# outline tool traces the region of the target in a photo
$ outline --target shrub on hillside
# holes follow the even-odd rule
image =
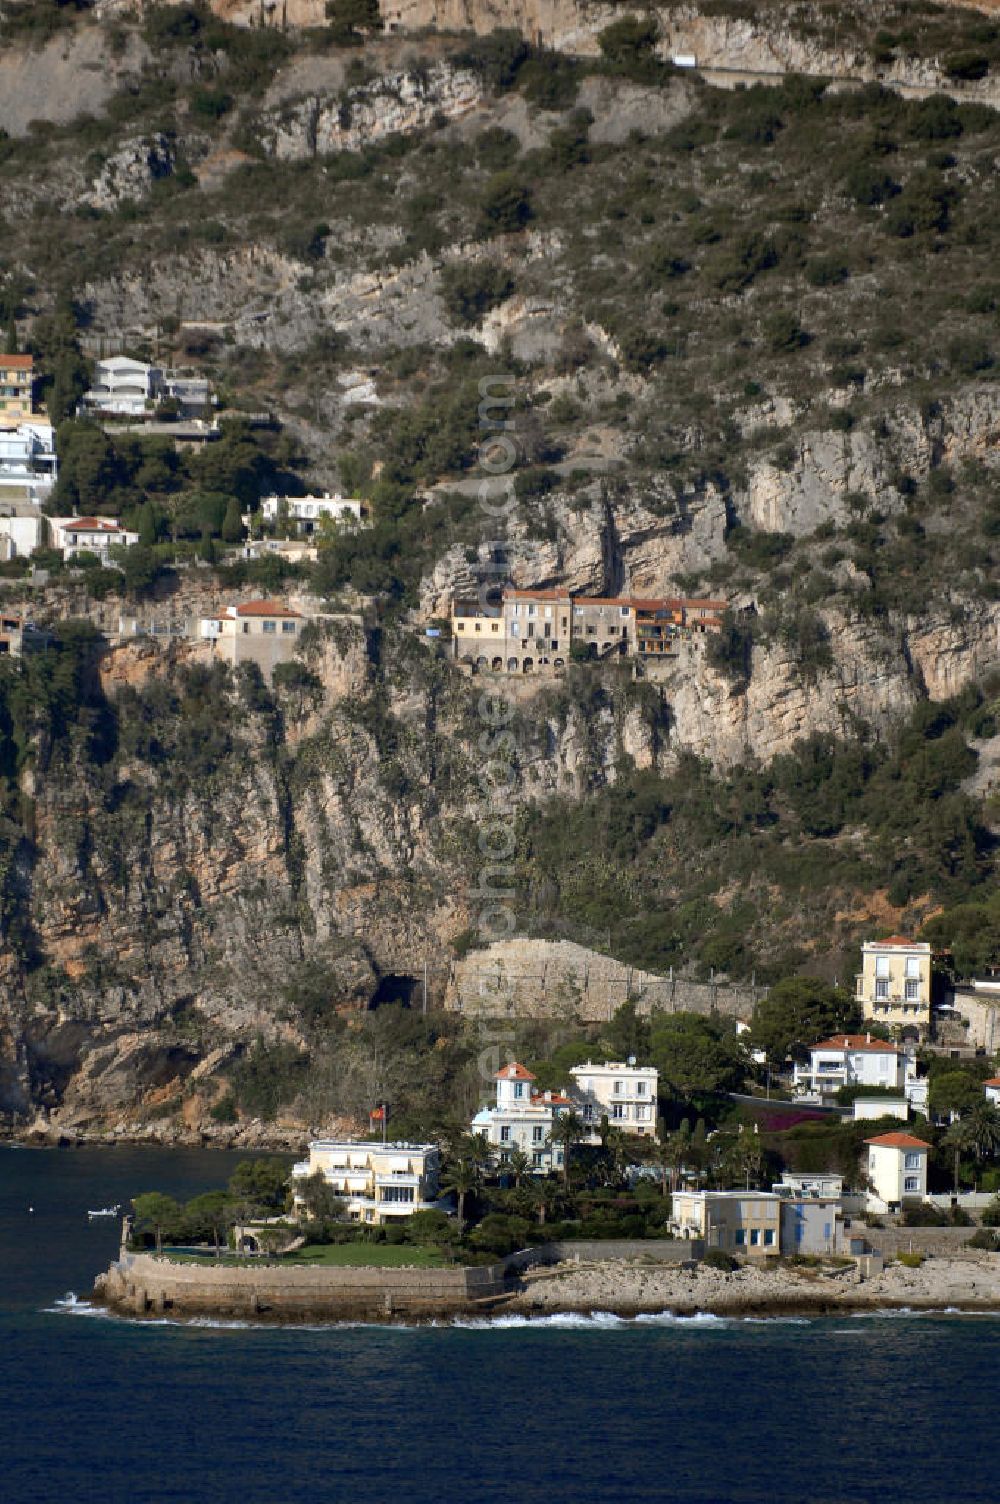
[[[451,263],[441,269],[441,295],[451,323],[458,325],[478,325],[489,310],[497,306],[510,296],[514,289],[514,279],[509,270],[495,260]]]
[[[706,1251],[702,1257],[701,1262],[705,1267],[725,1272],[732,1272],[739,1268],[738,1260],[720,1249],[711,1249]]]

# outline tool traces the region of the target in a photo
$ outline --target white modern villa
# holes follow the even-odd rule
[[[359,499],[346,497],[336,494],[325,494],[296,497],[272,495],[261,500],[260,518],[266,524],[272,526],[285,519],[300,536],[310,536],[320,529],[324,518],[344,529],[352,529],[361,525],[367,518],[367,505]],[[253,521],[252,513],[243,516],[244,526],[250,529]]]

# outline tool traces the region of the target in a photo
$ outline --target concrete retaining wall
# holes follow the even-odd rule
[[[699,982],[669,975],[665,977],[643,971],[571,942],[521,938],[497,943],[471,953],[453,964],[446,989],[445,1007],[471,1017],[495,1019],[523,1017],[575,1017],[587,1022],[607,1021],[624,1002],[633,1000],[640,1015],[655,1011],[713,1013],[750,1022],[756,1003],[767,995],[767,988],[724,981]]]
[[[651,1262],[676,1263],[699,1257],[703,1251],[703,1245],[699,1240],[650,1239],[646,1240],[571,1240],[551,1242],[514,1253],[504,1260],[505,1267],[512,1273],[536,1266],[571,1261],[599,1262],[644,1260]]]
[[[967,1044],[976,1048],[981,1048],[992,1054],[1000,1048],[1000,997],[960,987],[946,994],[945,1002],[955,1008],[967,1027]]]
[[[323,1268],[256,1264],[239,1267],[224,1264],[180,1263],[152,1254],[126,1254],[111,1268],[96,1292],[114,1307],[138,1314],[172,1311],[182,1314],[268,1315],[285,1318],[370,1319],[394,1314],[435,1315],[491,1303],[506,1292],[506,1271],[503,1264],[458,1269],[382,1268]]]
[[[875,1250],[887,1258],[900,1252],[915,1251],[933,1255],[953,1257],[963,1252],[967,1243],[976,1231],[974,1227],[946,1227],[942,1228],[894,1227],[885,1229],[869,1229],[861,1231]],[[852,1233],[860,1230],[854,1226]]]
[[[676,1263],[699,1255],[701,1244],[680,1240],[584,1240],[549,1243],[517,1253],[502,1261],[481,1267],[432,1269],[410,1268],[278,1266],[259,1262],[238,1266],[210,1262],[182,1263],[151,1254],[126,1252],[96,1284],[95,1295],[117,1309],[140,1315],[168,1312],[184,1315],[267,1316],[284,1319],[379,1319],[387,1316],[430,1317],[490,1307],[516,1287],[518,1273],[530,1267],[567,1261],[645,1260]]]

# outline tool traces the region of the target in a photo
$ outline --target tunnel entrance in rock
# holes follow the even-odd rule
[[[385,1004],[400,1004],[407,1008],[415,1004],[419,1005],[421,984],[418,978],[404,974],[385,974],[380,979],[376,990],[369,1005],[371,1011]]]

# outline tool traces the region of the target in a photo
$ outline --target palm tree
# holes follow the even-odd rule
[[[978,1161],[995,1156],[1000,1146],[1000,1112],[992,1105],[984,1102],[973,1107],[961,1118],[951,1124],[942,1140],[942,1145],[952,1149],[954,1153],[954,1194],[958,1196],[960,1188],[960,1161],[964,1153],[970,1154]]]
[[[978,1104],[969,1111],[963,1120],[968,1122],[971,1142],[977,1161],[994,1157],[1000,1147],[1000,1111],[990,1103],[983,1102]]]
[[[602,1120],[601,1136],[602,1148],[602,1171],[604,1184],[609,1186],[621,1184],[627,1159],[627,1152],[624,1133],[618,1128],[605,1126],[606,1120]]]
[[[572,1146],[582,1140],[585,1135],[585,1129],[581,1118],[573,1110],[558,1116],[552,1126],[551,1137],[554,1142],[563,1146],[563,1177],[565,1186],[569,1185],[569,1167]]]
[[[531,1160],[528,1154],[522,1149],[513,1149],[505,1168],[508,1173],[512,1176],[515,1188],[520,1189],[522,1179],[531,1171]]]
[[[457,1199],[457,1218],[460,1235],[464,1228],[464,1208],[466,1195],[475,1192],[481,1184],[482,1174],[480,1166],[473,1157],[465,1155],[454,1160],[447,1169],[442,1179],[442,1188],[455,1192]]]
[[[671,1194],[675,1188],[677,1172],[683,1167],[689,1156],[691,1145],[691,1132],[688,1120],[684,1119],[676,1131],[667,1134],[664,1123],[661,1119],[660,1142],[658,1148],[658,1159],[665,1172],[662,1181],[662,1190],[665,1197],[668,1192],[668,1181]]]
[[[549,1212],[553,1210],[557,1192],[548,1176],[541,1176],[532,1184],[531,1191],[537,1207],[538,1221],[540,1226],[545,1224]]]
[[[960,1162],[963,1153],[976,1152],[976,1131],[970,1116],[963,1119],[959,1119],[952,1123],[942,1139],[942,1146],[950,1148],[954,1151],[953,1171],[954,1183],[954,1194],[958,1196],[960,1189]]]
[[[465,1198],[483,1184],[483,1173],[493,1160],[493,1153],[485,1134],[464,1134],[457,1144],[453,1159],[442,1177],[441,1184],[445,1191],[454,1191],[459,1202],[459,1234],[465,1226]]]

